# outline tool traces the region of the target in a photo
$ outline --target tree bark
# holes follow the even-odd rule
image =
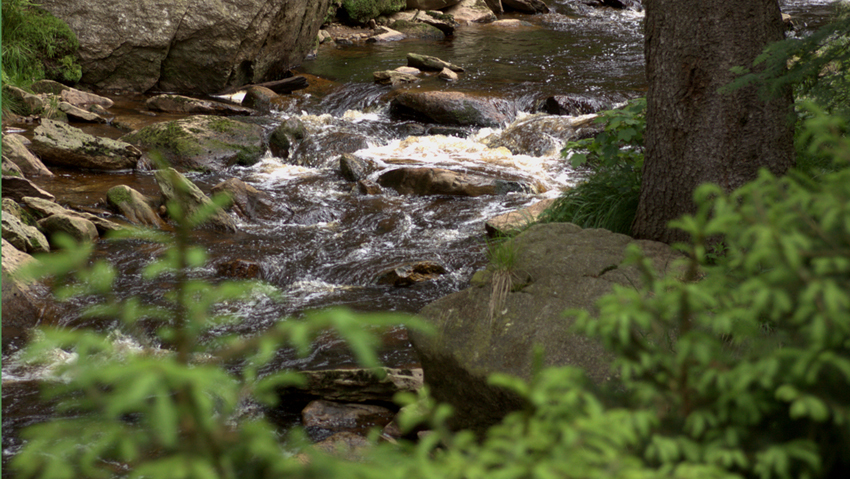
[[[684,232],[667,228],[667,222],[694,211],[693,193],[697,186],[706,182],[716,183],[729,192],[755,178],[759,169],[765,167],[778,176],[794,165],[792,102],[790,90],[778,97],[767,99],[760,96],[756,85],[726,93],[717,91],[736,77],[729,69],[737,65],[752,68],[754,60],[768,44],[784,38],[784,28],[777,0],[645,0],[645,53],[648,84],[645,142],[646,146],[639,205],[632,227],[634,237],[673,243],[690,239]]]

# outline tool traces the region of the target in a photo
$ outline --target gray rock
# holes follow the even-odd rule
[[[14,163],[9,160],[4,156],[2,158],[2,163],[0,163],[0,173],[4,177],[24,177],[24,174],[18,166]]]
[[[391,27],[407,37],[413,38],[424,39],[441,40],[445,38],[446,34],[438,28],[422,21],[417,21],[397,20],[391,24]]]
[[[210,190],[213,195],[225,193],[230,197],[229,208],[240,217],[250,220],[255,221],[262,218],[273,218],[276,214],[276,210],[274,204],[274,200],[268,193],[261,191],[237,178],[231,178],[216,185]]]
[[[306,167],[319,168],[336,167],[335,160],[344,153],[351,153],[369,147],[369,138],[365,135],[357,132],[332,129],[318,131],[301,142],[295,150],[290,161],[295,164]]]
[[[327,13],[330,0],[284,0],[273,2],[262,0],[155,0],[144,2],[131,2],[117,8],[113,2],[106,0],[43,0],[38,4],[68,24],[80,42],[79,60],[83,70],[82,82],[99,90],[123,90],[135,92],[145,92],[155,87],[161,91],[201,94],[213,94],[232,86],[259,82],[276,76],[300,64],[312,44]]]
[[[189,218],[203,208],[208,208],[212,202],[197,186],[173,168],[157,170],[154,174],[156,182],[162,194],[163,203],[167,204],[172,201],[179,202]],[[237,226],[234,220],[221,208],[215,208],[215,212],[200,226],[220,231],[233,232],[237,231]]]
[[[7,344],[19,338],[25,338],[28,331],[38,325],[44,318],[47,312],[47,290],[43,285],[36,283],[26,283],[14,277],[23,265],[36,261],[32,256],[17,249],[4,239],[0,248],[2,255],[2,337],[4,352]]]
[[[497,127],[512,121],[516,114],[516,107],[502,98],[488,97],[453,91],[415,91],[409,90],[400,93],[391,100],[390,109],[391,115],[397,118],[414,120],[449,125],[489,127]]]
[[[32,197],[28,196],[22,198],[20,201],[25,209],[37,219],[41,219],[56,214],[60,214],[73,215],[77,213],[56,203],[51,199],[47,199],[39,197]]]
[[[51,242],[51,246],[55,246],[54,242],[57,234],[64,234],[69,236],[78,242],[95,242],[99,237],[99,233],[95,224],[90,221],[79,216],[67,214],[54,214],[38,221],[38,228],[44,232]]]
[[[382,186],[395,189],[398,193],[408,195],[440,195],[467,196],[498,195],[516,192],[532,193],[535,189],[531,186],[517,181],[509,181],[445,169],[428,167],[404,167],[388,171],[380,175],[377,182]]]
[[[272,101],[280,95],[268,88],[260,86],[252,86],[247,89],[241,104],[245,107],[264,112],[269,112],[272,108]]]
[[[102,96],[72,88],[66,88],[58,94],[62,100],[80,108],[88,108],[92,106],[98,106],[104,108],[109,108],[113,106],[114,102],[110,99]]]
[[[126,185],[117,185],[107,191],[106,199],[109,207],[118,213],[123,215],[129,222],[139,225],[161,228],[165,223],[154,210],[149,201],[144,195]]]
[[[557,115],[566,115],[575,116],[596,113],[602,110],[611,109],[613,106],[612,102],[601,100],[597,98],[583,95],[555,95],[546,98],[542,105],[541,109],[547,113]]]
[[[44,79],[35,82],[30,85],[30,89],[37,94],[50,94],[58,96],[64,91],[72,89],[70,87],[53,80]]]
[[[65,113],[70,120],[79,122],[102,123],[106,123],[106,119],[97,114],[83,109],[64,101],[59,103],[59,111]]]
[[[438,73],[438,78],[448,81],[457,81],[459,78],[458,74],[447,68],[445,68]]]
[[[149,110],[173,113],[179,113],[205,115],[250,115],[255,112],[252,109],[224,102],[199,99],[186,96],[170,94],[165,94],[152,97],[147,100],[145,104]]]
[[[24,178],[14,177],[4,177],[2,179],[2,189],[3,197],[10,198],[19,202],[26,197],[33,197],[42,198],[51,201],[55,199],[53,195],[39,187],[30,181]]]
[[[399,31],[397,31],[387,27],[380,27],[375,30],[374,34],[367,39],[367,42],[374,43],[382,42],[399,41],[407,38],[407,35]]]
[[[633,243],[641,247],[659,271],[666,271],[680,255],[665,244],[638,240],[604,230],[584,230],[572,224],[554,223],[533,226],[515,238],[516,262],[509,268],[513,284],[490,317],[494,270],[489,269],[475,276],[471,287],[440,299],[423,308],[419,314],[436,327],[437,335],[427,336],[411,330],[410,335],[422,364],[426,384],[434,398],[455,406],[452,427],[481,431],[500,420],[509,412],[526,406],[514,393],[487,384],[487,375],[498,372],[526,379],[530,378],[535,345],[543,346],[543,366],[570,365],[583,369],[592,381],[601,385],[615,379],[611,369],[611,357],[597,341],[571,332],[572,320],[563,318],[563,312],[571,308],[582,308],[596,314],[596,300],[611,290],[613,284],[634,287],[640,284],[641,273],[633,266],[622,266],[625,248]]]
[[[496,237],[513,235],[520,232],[536,223],[539,216],[557,200],[553,199],[544,199],[528,207],[513,211],[491,218],[485,222],[485,231],[489,237]]]
[[[207,115],[199,115],[177,120],[152,124],[125,136],[121,140],[137,145],[149,151],[155,151],[171,166],[183,169],[205,171],[219,171],[235,164],[251,165],[259,161],[264,152],[264,132],[261,126],[223,117]]]
[[[367,178],[371,173],[376,172],[378,168],[372,161],[357,157],[349,153],[345,153],[339,157],[340,172],[345,179],[349,181],[356,182]]]
[[[128,143],[107,138],[93,136],[85,133],[81,130],[60,122],[42,118],[41,125],[34,130],[32,149],[46,164],[101,170],[115,170],[134,169],[142,154],[139,149]]]
[[[28,140],[21,135],[8,133],[2,135],[2,157],[9,160],[16,165],[24,175],[31,176],[43,175],[46,176],[53,176],[53,174],[27,147]]]
[[[302,410],[302,425],[308,429],[320,429],[333,432],[344,431],[366,433],[373,427],[377,426],[382,428],[393,419],[394,413],[385,407],[367,404],[340,403],[322,399],[313,401]]]
[[[31,254],[38,253],[49,252],[50,248],[47,238],[36,228],[25,224],[17,217],[10,213],[3,211],[2,216],[2,238],[7,241],[19,250]]]

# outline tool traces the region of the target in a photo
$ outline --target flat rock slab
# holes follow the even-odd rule
[[[253,109],[218,101],[198,99],[186,96],[165,94],[149,98],[146,102],[147,108],[151,110],[175,113],[223,115],[250,115],[255,112]]]
[[[439,168],[404,167],[392,170],[380,175],[378,179],[379,186],[394,188],[399,194],[414,195],[438,195],[467,196],[500,195],[512,192],[519,192],[530,193],[534,192],[533,186],[521,182],[497,179]]]
[[[556,201],[556,199],[545,199],[528,207],[517,210],[494,217],[485,222],[485,231],[489,237],[493,237],[504,236],[519,232],[533,225],[544,211]]]
[[[133,169],[142,155],[141,151],[129,143],[91,135],[85,133],[81,130],[60,122],[42,118],[41,125],[35,128],[32,143],[32,149],[45,163],[64,166],[100,170],[120,170]]]

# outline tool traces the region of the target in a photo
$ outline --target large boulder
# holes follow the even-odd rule
[[[516,114],[516,107],[509,102],[500,98],[480,96],[467,93],[452,91],[404,91],[394,97],[391,102],[390,109],[392,115],[397,118],[449,125],[489,127],[498,127],[513,120]]]
[[[44,190],[25,178],[10,176],[2,176],[2,193],[4,198],[9,198],[19,202],[25,197],[37,197],[52,201],[55,197],[50,193]]]
[[[152,124],[137,131],[124,136],[122,140],[150,151],[156,151],[171,166],[189,170],[210,171],[217,171],[236,164],[250,165],[258,162],[264,152],[264,131],[260,125],[242,122],[229,118],[210,115],[198,115],[176,120]]]
[[[32,256],[17,249],[4,239],[0,248],[2,256],[2,340],[4,353],[10,344],[14,344],[19,339],[24,339],[28,330],[38,325],[44,317],[47,310],[47,290],[43,285],[35,283],[31,284],[18,280],[14,275],[20,268],[29,263],[35,261]]]
[[[378,182],[381,186],[395,189],[398,193],[408,195],[445,195],[473,197],[487,195],[500,195],[513,192],[528,193],[534,193],[534,186],[518,181],[510,181],[439,168],[425,167],[404,167],[388,171],[379,176]]]
[[[39,5],[68,24],[80,42],[79,56],[83,72],[82,82],[101,90],[120,90],[143,92],[153,89],[170,92],[204,94],[216,93],[228,87],[279,78],[284,72],[301,63],[309,52],[328,11],[331,0],[157,0],[123,3],[119,6],[108,0],[41,0]]]
[[[38,228],[46,233],[44,234],[52,241],[56,240],[56,235],[63,234],[69,236],[78,242],[96,242],[100,235],[97,228],[94,223],[80,216],[62,213],[49,216],[38,221]]]
[[[60,215],[80,218],[94,225],[98,235],[104,235],[109,232],[116,231],[123,229],[121,225],[106,219],[87,212],[81,212],[66,208],[50,200],[34,197],[25,197],[21,199],[26,211],[35,218],[43,219],[55,215]],[[84,223],[77,223],[87,232],[89,226]]]
[[[2,157],[14,163],[21,171],[24,175],[31,176],[41,175],[48,176],[53,176],[53,173],[43,164],[41,160],[32,153],[27,147],[31,142],[21,135],[10,133],[2,134]]]
[[[623,266],[624,250],[631,244],[639,245],[660,272],[670,268],[679,255],[663,243],[637,241],[627,236],[599,229],[583,229],[568,223],[534,225],[513,239],[515,262],[506,266],[510,279],[505,295],[494,297],[494,280],[501,276],[493,268],[474,275],[472,287],[437,300],[421,310],[420,315],[433,324],[438,333],[432,336],[410,331],[411,338],[421,360],[426,384],[436,400],[451,404],[456,410],[451,426],[481,431],[502,419],[508,412],[522,408],[525,404],[515,393],[487,384],[487,376],[493,373],[505,373],[529,380],[532,372],[536,345],[543,348],[543,366],[570,365],[583,369],[592,381],[602,386],[615,378],[611,368],[611,358],[599,342],[570,331],[573,320],[564,316],[563,312],[574,307],[596,312],[595,302],[616,284],[632,288],[640,285],[641,275],[635,266]]]
[[[32,143],[32,150],[47,164],[98,170],[116,170],[133,169],[142,155],[141,151],[134,146],[128,143],[103,137],[95,137],[67,124],[47,119],[42,119],[41,124],[35,128]]]
[[[163,203],[167,204],[174,201],[179,203],[188,217],[190,217],[202,209],[209,208],[212,202],[197,186],[173,168],[157,170],[154,174],[156,182],[161,192]],[[215,208],[213,213],[207,218],[202,227],[228,232],[237,232],[236,222],[222,208]]]
[[[213,195],[224,193],[228,195],[230,207],[239,217],[254,221],[263,218],[272,218],[275,214],[276,210],[274,204],[274,200],[268,193],[261,191],[237,178],[231,178],[218,184],[210,190]]]

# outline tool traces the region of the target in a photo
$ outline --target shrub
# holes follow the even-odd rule
[[[26,88],[33,82],[45,78],[65,83],[76,83],[82,77],[82,70],[76,59],[76,54],[79,44],[75,35],[66,24],[28,0],[10,0],[2,2],[2,60],[3,82]]]
[[[620,109],[602,112],[596,121],[605,125],[603,131],[593,138],[568,143],[561,154],[569,158],[575,168],[590,167],[589,175],[573,188],[565,191],[560,197],[541,217],[541,222],[570,222],[585,228],[604,228],[614,232],[629,234],[638,203],[643,159],[643,134],[645,127],[646,99],[637,99]]]

